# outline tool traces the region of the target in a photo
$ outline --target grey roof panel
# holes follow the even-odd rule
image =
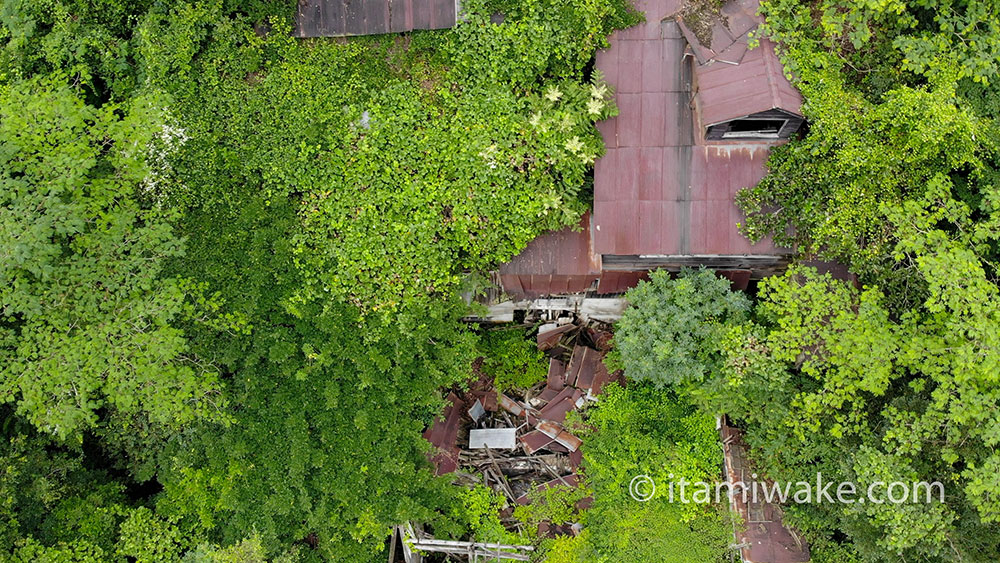
[[[456,0],[300,0],[296,18],[296,36],[301,37],[328,37],[370,35],[418,30],[451,28],[457,22]]]

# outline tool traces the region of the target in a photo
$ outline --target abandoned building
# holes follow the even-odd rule
[[[620,115],[597,124],[607,151],[595,164],[593,208],[577,226],[537,237],[525,250],[493,274],[499,290],[491,297],[489,322],[510,322],[526,311],[541,325],[537,346],[551,357],[546,384],[515,397],[497,391],[487,379],[448,394],[448,406],[424,434],[436,449],[432,461],[438,474],[461,474],[460,468],[482,474],[482,482],[502,491],[512,506],[529,502],[529,490],[577,483],[581,441],[563,426],[567,413],[597,400],[605,383],[624,380],[622,372],[608,373],[601,359],[607,351],[610,327],[627,305],[620,295],[656,269],[706,266],[744,290],[754,280],[779,272],[789,264],[793,253],[765,239],[753,245],[737,230],[743,217],[734,200],[737,192],[762,180],[771,148],[795,136],[803,127],[802,98],[787,78],[771,42],[751,37],[761,22],[758,0],[729,0],[718,14],[690,13],[686,0],[633,0],[646,21],[609,37],[609,46],[597,53],[595,67],[614,89]],[[337,37],[448,28],[457,22],[461,11],[456,0],[300,0],[295,34],[300,37]],[[782,522],[780,505],[748,502],[730,499],[748,527],[733,533],[743,563],[793,563],[809,561],[808,546]],[[529,561],[532,547],[439,540],[409,525],[399,527],[391,540],[390,562],[398,544],[406,562],[422,561],[419,551],[464,555],[470,561],[485,559]],[[747,465],[741,431],[720,423],[725,478],[732,483],[744,481]],[[577,533],[547,528],[543,534]]]
[[[597,123],[607,151],[595,164],[593,209],[577,227],[543,235],[495,273],[494,279],[508,297],[520,300],[580,293],[589,297],[618,294],[637,284],[651,269],[707,266],[731,280],[735,288],[746,288],[749,282],[782,270],[790,262],[791,250],[776,247],[768,239],[752,245],[737,229],[743,217],[733,198],[740,189],[756,184],[766,173],[765,163],[771,148],[798,133],[804,122],[800,109],[802,98],[788,80],[771,42],[763,38],[751,49],[752,35],[762,20],[757,14],[760,0],[729,0],[718,14],[688,13],[685,0],[635,0],[634,6],[646,16],[642,24],[612,34],[607,48],[597,52],[595,68],[615,90],[619,116]],[[295,33],[298,37],[338,37],[449,28],[460,18],[460,4],[454,0],[300,0]]]
[[[606,154],[595,163],[593,212],[576,228],[548,234],[533,241],[521,254],[500,268],[498,278],[505,292],[516,299],[583,292],[590,295],[617,294],[633,286],[653,268],[711,267],[743,289],[748,282],[781,270],[790,260],[790,252],[765,240],[752,245],[736,227],[743,217],[733,198],[740,189],[756,184],[766,173],[765,164],[771,148],[796,134],[802,126],[801,97],[785,76],[772,43],[762,38],[757,48],[749,49],[750,35],[760,23],[758,0],[733,0],[724,5],[721,18],[697,32],[688,27],[681,12],[683,0],[637,0],[636,7],[644,12],[646,22],[611,35],[609,47],[597,53],[596,67],[615,90],[620,115],[597,124],[606,146]]]

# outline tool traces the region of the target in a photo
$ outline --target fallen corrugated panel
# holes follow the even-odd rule
[[[492,412],[497,411],[498,407],[498,399],[497,394],[495,390],[491,390],[485,393],[482,398],[485,411]]]
[[[600,394],[605,386],[611,379],[611,377],[603,360],[603,356],[602,355],[595,367],[595,372],[592,385],[588,390],[595,396]]]
[[[576,451],[582,446],[582,440],[570,433],[564,430],[562,431],[555,437],[555,441],[564,446],[572,452]]]
[[[461,416],[461,411],[464,404],[458,396],[453,392],[448,395],[447,399],[450,404],[444,408],[443,416],[435,418],[430,428],[425,431],[424,438],[439,448],[443,448],[452,446],[457,438],[457,434]]]
[[[496,429],[472,429],[469,433],[469,449],[482,449],[486,448],[495,449],[514,449],[517,445],[516,428],[500,428]]]
[[[458,466],[458,457],[460,450],[458,447],[453,447],[446,450],[439,450],[438,453],[431,458],[431,462],[435,467],[435,474],[439,476],[454,472]]]
[[[524,449],[527,454],[533,454],[549,445],[554,439],[537,430],[535,430],[522,435],[519,439],[524,446]]]
[[[558,423],[550,421],[541,421],[534,427],[539,431],[553,439],[562,431],[562,426]]]
[[[557,390],[550,387],[545,387],[539,394],[537,398],[541,400],[545,403],[548,403],[555,399],[559,394],[562,390]]]
[[[566,324],[562,326],[548,331],[544,333],[539,333],[536,340],[538,349],[543,351],[547,351],[556,347],[562,337],[577,328],[574,324]]]
[[[579,390],[571,387],[564,387],[556,396],[549,400],[548,404],[539,411],[539,417],[543,419],[561,421],[565,418],[566,413],[575,408],[575,402],[582,394]]]
[[[574,349],[569,365],[567,381],[576,387],[582,389],[588,389],[592,386],[598,361],[599,352],[588,347],[577,345]]]
[[[566,367],[563,362],[555,358],[550,358],[549,367],[547,375],[547,387],[557,390],[562,390],[565,385]]]
[[[516,416],[520,416],[525,412],[521,404],[504,394],[501,394],[499,400],[500,406],[507,411]]]
[[[567,454],[570,452],[568,448],[557,442],[555,440],[546,447],[550,451],[556,453]]]
[[[576,399],[569,397],[557,401],[553,400],[539,414],[540,417],[547,420],[560,422],[564,421],[568,412],[576,408]]]

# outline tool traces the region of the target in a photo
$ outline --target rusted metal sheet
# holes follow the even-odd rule
[[[295,34],[299,37],[328,37],[370,35],[421,30],[451,28],[456,22],[456,0],[299,0],[297,13]]]
[[[547,376],[547,387],[557,390],[562,390],[565,385],[566,367],[563,362],[555,358],[551,358]]]
[[[560,390],[554,389],[550,387],[546,386],[539,394],[537,398],[547,403],[552,401],[559,396]]]
[[[569,364],[567,375],[567,381],[575,387],[584,390],[589,390],[593,386],[594,378],[597,369],[597,365],[601,360],[601,353],[591,348],[578,345],[574,348]]]
[[[449,404],[445,409],[442,417],[437,417],[422,436],[438,449],[431,459],[435,467],[437,475],[443,475],[454,471],[457,467],[458,454],[460,450],[457,445],[457,440],[462,414],[465,409],[465,403],[452,391],[447,398]]]
[[[553,439],[562,431],[562,427],[559,423],[550,421],[541,421],[534,427],[540,432]]]
[[[565,335],[577,328],[572,324],[567,324],[544,332],[540,331],[536,338],[538,349],[544,351],[554,348]]]
[[[598,290],[598,294],[612,294],[623,293],[629,289],[635,287],[640,281],[649,279],[649,271],[647,270],[624,272],[610,270],[606,270],[602,275]]]
[[[730,281],[732,290],[746,290],[750,281],[752,272],[749,270],[721,270],[716,272],[717,275]]]
[[[783,525],[780,507],[776,504],[761,502],[757,503],[745,502],[741,494],[730,494],[731,504],[747,525],[735,530],[737,545],[743,546],[741,550],[742,560],[746,563],[805,563],[810,561],[809,548],[803,539],[793,530]],[[751,483],[753,473],[746,460],[746,446],[742,438],[742,431],[723,422],[720,429],[720,437],[723,443],[726,477],[730,483]]]
[[[707,111],[712,120],[739,106],[739,117],[776,106],[770,105],[774,100],[791,111],[798,111],[801,99],[785,78],[768,44],[745,53],[746,33],[758,26],[757,0],[734,0],[723,5],[723,16],[713,33],[712,48],[706,49],[673,18],[681,8],[681,0],[643,0],[636,4],[647,15],[645,24],[612,35],[609,47],[597,54],[597,67],[616,90],[620,115],[598,125],[608,150],[596,163],[593,220],[593,252],[604,255],[629,255],[764,254],[785,253],[766,240],[753,246],[738,232],[737,223],[745,220],[732,199],[739,189],[756,184],[763,177],[770,143],[705,144],[702,129]],[[637,278],[603,273],[598,292],[616,293],[635,285]],[[695,81],[703,98],[701,121],[690,104]],[[691,38],[692,50],[705,64],[684,57]],[[759,106],[757,98],[767,102]]]
[[[548,436],[538,430],[534,430],[523,435],[518,439],[522,442],[525,452],[530,455],[544,448],[554,441],[554,438]]]
[[[502,393],[499,398],[499,405],[505,410],[516,416],[520,416],[525,412],[521,404]]]
[[[567,448],[571,453],[576,451],[582,446],[582,440],[570,433],[564,430],[555,436],[555,441]]]
[[[548,420],[560,422],[564,421],[568,412],[576,408],[576,400],[570,397],[566,397],[561,399],[552,401],[538,414],[542,418]]]
[[[505,292],[516,298],[532,298],[544,295],[585,292],[598,279],[600,272],[600,258],[592,252],[590,226],[590,216],[588,212],[576,228],[568,228],[544,234],[532,241],[519,255],[500,267],[500,274]]]
[[[695,65],[696,96],[701,125],[706,126],[778,108],[796,114],[800,113],[802,100],[801,96],[784,77],[782,65],[774,51],[774,44],[762,37],[759,47],[745,52],[740,63],[736,65],[719,62]]]
[[[612,379],[612,377],[605,364],[602,357],[601,361],[597,362],[593,383],[590,390],[593,395],[599,395],[603,390],[604,386],[608,384]]]

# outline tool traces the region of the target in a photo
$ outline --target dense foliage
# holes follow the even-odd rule
[[[611,91],[586,66],[609,32],[635,20],[626,3],[536,0],[462,3],[467,15],[453,30],[342,40],[294,40],[290,32],[294,2],[185,1],[143,2],[55,0],[0,3],[0,397],[11,407],[3,411],[3,551],[19,561],[281,561],[381,559],[391,525],[417,519],[444,535],[494,536],[493,500],[468,495],[431,474],[420,432],[443,405],[440,391],[469,377],[478,337],[458,320],[468,311],[457,295],[467,275],[513,256],[543,230],[576,223],[586,207],[589,169],[603,148],[593,122],[615,114]]]
[[[97,424],[97,411],[106,405],[128,415],[141,414],[161,423],[182,425],[197,419],[218,418],[225,404],[214,367],[199,360],[175,322],[182,319],[223,328],[226,323],[212,322],[210,306],[190,281],[162,274],[166,261],[183,253],[183,242],[171,226],[176,212],[158,203],[155,188],[148,180],[156,164],[152,151],[164,149],[159,141],[169,142],[169,118],[152,97],[139,96],[123,107],[108,104],[99,109],[88,106],[66,84],[63,76],[19,82],[0,93],[0,231],[3,241],[0,270],[0,358],[3,364],[2,397],[5,402],[15,401],[19,412],[38,427],[61,437],[79,438],[80,432]]]
[[[720,468],[719,447],[713,417],[697,411],[688,402],[669,391],[658,389],[648,382],[625,387],[613,385],[608,388],[596,407],[587,412],[583,464],[587,487],[593,492],[593,505],[583,513],[584,530],[580,536],[559,538],[549,548],[546,560],[552,563],[588,563],[719,562],[729,560],[728,548],[733,534],[723,507],[681,503],[678,498],[670,499],[667,483],[679,480],[712,482]],[[659,485],[651,499],[641,503],[629,495],[630,481],[638,475],[648,475]]]
[[[637,381],[649,381],[659,387],[670,386],[682,388],[701,382],[720,368],[723,360],[720,348],[722,339],[732,326],[744,321],[751,304],[744,294],[731,292],[727,282],[701,271],[684,270],[675,281],[665,269],[651,272],[650,281],[642,283],[628,293],[628,300],[633,307],[625,311],[615,328],[619,335],[614,352],[620,359],[630,378]]]
[[[482,372],[493,380],[495,387],[501,391],[512,388],[526,389],[544,380],[548,372],[548,361],[544,353],[540,351],[533,341],[526,338],[525,330],[519,327],[511,329],[490,330],[481,336],[479,350],[483,357],[480,367]]]
[[[757,464],[769,478],[782,482],[814,482],[818,471],[830,482],[853,482],[863,492],[877,482],[941,482],[945,489],[945,503],[794,504],[786,507],[786,518],[810,536],[817,561],[889,561],[898,558],[934,561],[993,561],[1000,555],[995,449],[999,439],[996,413],[1000,400],[997,322],[1000,318],[1000,291],[986,276],[974,254],[927,223],[905,234],[929,295],[923,303],[896,317],[886,306],[886,295],[876,287],[859,288],[806,268],[794,268],[785,275],[762,281],[753,317],[725,327],[714,340],[681,352],[684,361],[701,364],[709,376],[692,384],[671,386],[709,413],[727,413],[744,427]],[[677,278],[657,277],[627,294],[636,309],[649,308],[689,293],[692,283],[707,289],[725,283],[704,270]],[[642,358],[655,357],[659,341],[646,337],[650,331],[669,331],[669,321],[631,309],[615,341]],[[625,360],[626,374],[636,367],[642,380],[647,366]],[[718,326],[708,318],[708,330]]]
[[[727,366],[714,388],[720,406],[746,420],[761,461],[775,476],[792,480],[816,469],[863,483],[892,479],[942,481],[947,489],[946,503],[916,506],[794,507],[790,516],[834,551],[846,547],[862,560],[992,561],[998,558],[996,455],[998,395],[996,326],[1000,310],[996,274],[998,220],[997,151],[998,86],[994,79],[1000,36],[996,3],[924,0],[884,2],[769,0],[761,6],[768,19],[764,31],[779,42],[784,59],[805,99],[803,111],[811,122],[807,135],[773,152],[766,180],[741,194],[740,203],[749,214],[745,231],[754,238],[769,234],[807,255],[840,260],[859,275],[860,289],[800,269],[763,285],[756,321],[733,333]],[[829,544],[847,537],[846,545]]]
[[[946,211],[938,218],[943,229],[962,235],[969,222],[987,221],[995,211],[1000,108],[997,88],[983,64],[996,64],[990,54],[1000,47],[1000,31],[996,27],[997,6],[989,2],[939,2],[933,1],[861,3],[826,0],[819,2],[772,0],[761,5],[768,18],[764,31],[780,43],[785,63],[805,99],[802,111],[810,121],[806,137],[775,150],[769,163],[770,173],[760,184],[741,193],[738,200],[748,215],[745,231],[753,240],[768,235],[804,254],[843,261],[865,281],[885,287],[894,306],[917,303],[925,296],[912,256],[896,257],[903,208],[917,204],[926,212]],[[986,241],[981,238],[965,240],[980,252]]]

